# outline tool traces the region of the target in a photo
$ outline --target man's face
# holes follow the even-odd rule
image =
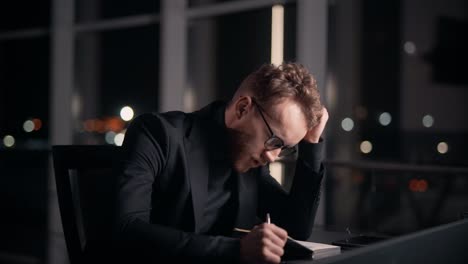
[[[305,118],[299,106],[294,102],[290,100],[284,100],[271,107],[260,106],[256,106],[253,100],[247,107],[248,110],[237,127],[231,130],[233,166],[235,170],[239,172],[245,172],[252,168],[265,165],[276,160],[281,152],[280,148],[272,150],[266,149],[265,143],[272,135],[267,125],[269,125],[273,133],[284,142],[284,146],[293,146],[299,143],[304,137],[307,131]],[[261,117],[261,110],[265,119]]]

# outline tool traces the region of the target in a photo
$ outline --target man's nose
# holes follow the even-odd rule
[[[264,151],[264,155],[267,160],[269,163],[273,162],[278,158],[281,151],[281,150],[279,147],[278,149],[270,150],[266,150]]]

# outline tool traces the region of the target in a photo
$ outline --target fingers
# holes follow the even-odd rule
[[[273,224],[264,223],[258,226],[259,231],[262,235],[263,253],[265,258],[275,263],[279,263],[284,253],[284,246],[287,240],[287,232],[283,229]]]
[[[316,126],[315,130],[320,131],[320,133],[322,133],[329,118],[329,114],[327,109],[324,107],[322,110],[321,116],[319,120],[319,122]]]
[[[269,239],[264,238],[264,240],[262,244],[265,245],[264,248],[266,250],[276,256],[280,256],[279,257],[283,256],[284,252],[284,248],[283,250],[284,245],[278,244]]]
[[[321,112],[321,116],[319,120],[318,124],[311,128],[306,134],[304,138],[304,140],[305,140],[312,143],[318,143],[323,132],[325,128],[327,122],[329,118],[329,114],[327,109],[324,107]]]
[[[327,119],[328,121],[329,115],[327,108],[323,107],[321,113],[320,119],[320,123],[324,122],[325,121],[326,123]]]
[[[264,248],[262,252],[262,263],[279,263],[281,262],[281,258],[282,254],[280,255],[273,252],[268,248]]]
[[[263,263],[280,263],[281,257],[284,253],[284,249],[283,249],[287,239],[287,232],[283,229],[273,224],[266,224],[266,223],[254,227],[248,235],[241,239],[241,258],[248,262]]]
[[[277,238],[281,240],[285,243],[288,237],[287,231],[279,227],[274,224],[270,224],[264,223],[258,226],[258,227],[262,229],[270,236],[269,231],[270,233],[271,231],[275,238]]]

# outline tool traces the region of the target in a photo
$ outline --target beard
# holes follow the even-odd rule
[[[247,171],[251,168],[255,166],[252,155],[251,144],[249,144],[252,137],[246,133],[242,131],[231,129],[229,129],[228,132],[230,140],[230,154],[232,162],[233,168],[238,172],[243,173]]]

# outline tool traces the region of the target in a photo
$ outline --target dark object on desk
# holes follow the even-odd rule
[[[59,206],[69,259],[71,264],[93,263],[104,263],[111,262],[112,250],[111,240],[113,231],[113,221],[115,214],[115,203],[116,175],[113,168],[119,165],[120,157],[122,153],[120,148],[113,146],[53,146],[53,159]]]
[[[352,237],[332,242],[332,245],[340,246],[342,248],[341,249],[345,250],[363,247],[372,244],[379,242],[381,242],[389,238],[389,237],[380,236],[360,235],[358,236]]]
[[[460,215],[460,219],[468,219],[468,211],[466,212],[461,212]]]
[[[377,263],[382,264],[411,264],[415,263],[434,264],[442,263],[459,264],[464,264],[468,263],[468,252],[466,242],[466,236],[468,233],[468,219],[464,219],[459,221],[439,226],[386,240],[380,243],[376,243],[365,247],[349,251],[339,255],[315,262],[313,263],[342,264],[352,263],[371,264]],[[309,263],[309,261],[294,261],[296,264]]]

